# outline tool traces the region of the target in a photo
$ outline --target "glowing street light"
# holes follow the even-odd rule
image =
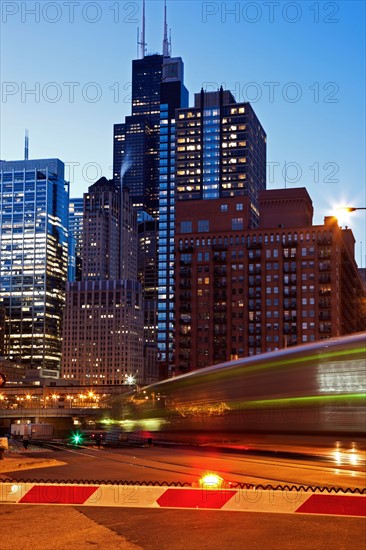
[[[129,385],[135,385],[136,383],[135,379],[133,375],[128,375],[126,378],[126,383]]]
[[[344,225],[350,223],[350,222],[349,214],[359,210],[366,210],[366,207],[341,206],[340,206],[335,209],[337,213],[336,214],[335,216],[340,224]]]
[[[356,207],[344,206],[340,206],[342,207],[338,207],[337,210],[341,210],[347,212],[353,212],[357,210],[366,210],[366,207]]]

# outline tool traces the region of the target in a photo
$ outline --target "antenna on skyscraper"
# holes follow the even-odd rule
[[[287,187],[287,169],[286,162],[285,160],[284,169],[284,186],[286,190]]]
[[[145,32],[145,0],[143,0],[142,15],[142,29],[140,42],[138,38],[138,44],[140,47],[140,57],[144,59],[146,52]],[[139,35],[139,31],[138,29],[138,33]]]
[[[29,156],[29,136],[28,129],[26,129],[25,132],[25,138],[24,155],[24,160],[28,160]]]
[[[163,47],[163,55],[164,57],[168,57],[170,56],[170,52],[168,36],[167,16],[167,13],[166,0],[164,2],[164,28]]]

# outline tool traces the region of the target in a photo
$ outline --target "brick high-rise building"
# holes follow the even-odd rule
[[[141,291],[140,285],[136,281],[116,280],[107,280],[103,281],[86,281],[67,283],[67,296],[64,320],[63,357],[62,378],[70,380],[75,380],[79,383],[88,385],[101,384],[109,385],[124,384],[129,376],[133,376],[138,383],[143,383],[144,379],[143,370],[143,313]]]
[[[203,211],[212,209],[211,202],[223,198],[227,198],[226,208],[231,203],[231,199],[241,197],[236,203],[235,229],[240,230],[259,227],[259,193],[266,188],[266,134],[250,103],[237,103],[231,92],[221,88],[218,92],[201,92],[195,95],[194,107],[178,109],[175,114],[174,129],[175,135],[173,153],[174,169],[173,190],[170,194],[170,211],[174,213],[180,203],[186,203],[186,212],[199,201]],[[161,286],[160,271],[162,267],[159,262],[159,296],[163,294],[167,305],[164,312],[160,311],[161,304],[159,298],[159,338],[164,328],[166,332],[166,342],[159,342],[159,346],[165,345],[163,358],[168,358],[169,375],[177,362],[177,353],[174,358],[174,340],[171,335],[174,322],[176,327],[176,342],[179,319],[174,303],[178,294],[173,292],[173,278],[170,271],[170,285]],[[203,215],[197,231],[203,232],[208,231],[209,220]],[[170,249],[169,266],[173,265],[172,245],[175,231],[171,230],[169,236]],[[189,232],[191,228],[191,222],[187,219],[179,229]],[[161,313],[165,313],[164,326],[160,321]],[[169,134],[164,141],[171,139]],[[174,224],[174,214],[171,218]],[[166,327],[171,328],[169,333]]]
[[[179,201],[176,206],[176,374],[236,358],[261,353],[302,343],[365,330],[364,321],[365,294],[354,257],[354,238],[350,229],[341,229],[333,217],[325,218],[323,225],[312,225],[313,207],[308,193],[303,188],[261,192],[260,199],[261,224],[259,228],[247,228],[244,220],[248,205],[248,197],[220,198],[212,200]]]
[[[119,189],[114,185],[113,180],[108,180],[102,176],[96,183],[89,187],[88,192],[84,194],[83,239],[82,258],[83,256],[82,280],[95,280],[118,279],[120,270],[120,196]]]
[[[132,375],[138,383],[144,383],[143,342],[143,309],[141,287],[137,280],[137,217],[129,196],[129,189],[115,186],[113,182],[101,177],[84,195],[83,239],[83,280],[79,282],[70,282],[67,286],[64,328],[62,367],[62,377],[86,384],[123,384]]]

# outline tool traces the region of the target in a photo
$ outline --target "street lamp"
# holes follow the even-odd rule
[[[345,206],[342,206],[337,208],[337,210],[340,210],[346,212],[353,212],[357,210],[366,210],[366,207],[355,207]]]
[[[336,209],[341,213],[340,216],[337,216],[339,222],[343,224],[344,223],[349,223],[349,218],[348,220],[347,214],[349,214],[359,210],[366,210],[366,207],[361,207],[345,206],[341,206]],[[362,241],[360,241],[361,253],[361,262],[360,264],[362,269],[362,258],[363,260],[362,253]]]
[[[336,208],[337,213],[336,217],[341,225],[348,224],[350,221],[348,216],[349,214],[359,210],[366,210],[366,207],[341,206],[340,206]]]
[[[128,375],[126,378],[126,384],[129,385],[135,385],[136,383],[135,379],[133,375]]]

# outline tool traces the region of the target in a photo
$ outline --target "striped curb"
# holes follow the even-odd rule
[[[250,512],[315,514],[345,516],[366,517],[366,496],[362,495],[311,493],[303,491],[291,490],[200,488],[189,488],[157,486],[123,485],[103,485],[20,483],[1,483],[0,488],[0,502],[8,504],[68,505],[143,508],[162,508],[197,509]]]

